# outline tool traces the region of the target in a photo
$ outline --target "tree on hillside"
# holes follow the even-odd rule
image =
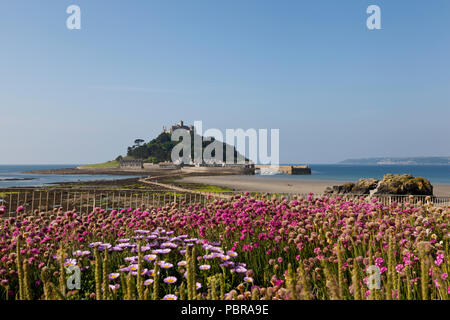
[[[145,141],[142,139],[136,139],[134,142],[134,143],[136,147],[140,147]]]

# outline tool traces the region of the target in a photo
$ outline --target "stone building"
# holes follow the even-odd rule
[[[172,134],[173,132],[174,131],[178,129],[184,129],[189,131],[190,132],[194,131],[194,127],[193,125],[189,126],[184,125],[184,123],[181,119],[178,123],[179,124],[172,125],[168,131],[165,127],[163,127],[163,131],[164,133],[168,133]]]
[[[142,160],[134,159],[124,159],[120,160],[119,168],[122,169],[142,169],[144,168]]]

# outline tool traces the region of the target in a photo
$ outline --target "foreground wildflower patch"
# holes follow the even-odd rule
[[[0,220],[0,299],[153,299],[157,300],[196,299],[447,299],[450,289],[448,277],[449,208],[436,208],[430,203],[417,206],[407,203],[385,206],[374,199],[349,201],[339,198],[315,198],[311,195],[306,199],[253,198],[245,194],[229,200],[215,200],[203,207],[174,203],[161,208],[135,209],[108,212],[99,209],[87,214],[60,211],[28,213],[24,207],[18,208],[16,216]],[[378,271],[379,287],[375,286],[370,270]],[[74,285],[78,271],[80,288],[67,286],[71,280]]]

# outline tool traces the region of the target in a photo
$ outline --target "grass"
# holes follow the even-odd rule
[[[4,197],[15,194],[19,194],[19,192],[0,192],[0,197]]]
[[[217,186],[211,185],[207,185],[194,189],[196,191],[213,192],[226,192],[233,191],[232,189],[224,187]]]
[[[83,166],[81,167],[96,168],[118,168],[119,166],[119,162],[115,160],[111,161],[109,161],[102,163],[95,164],[91,164]]]

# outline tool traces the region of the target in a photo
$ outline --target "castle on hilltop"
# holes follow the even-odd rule
[[[164,133],[168,133],[172,134],[173,132],[174,131],[178,129],[184,129],[190,131],[188,132],[192,132],[194,131],[194,127],[193,125],[189,126],[184,125],[184,123],[181,119],[177,124],[170,126],[170,128],[168,131],[164,125],[162,132]]]

